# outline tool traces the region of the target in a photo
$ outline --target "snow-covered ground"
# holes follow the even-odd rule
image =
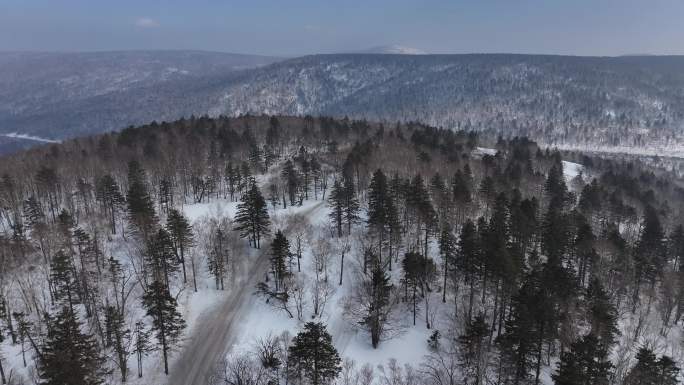
[[[377,349],[372,348],[369,334],[355,327],[354,322],[345,315],[345,303],[351,294],[360,265],[356,257],[360,246],[354,243],[354,234],[350,252],[346,253],[344,269],[343,283],[339,286],[340,264],[340,256],[336,238],[330,236],[328,208],[324,206],[310,214],[307,218],[311,227],[310,234],[304,244],[302,260],[302,271],[296,274],[298,279],[306,285],[313,285],[315,270],[311,248],[317,237],[331,242],[333,250],[328,270],[329,281],[335,292],[328,301],[322,314],[317,317],[313,317],[310,298],[306,298],[305,310],[301,320],[289,317],[287,313],[267,305],[262,298],[255,297],[252,305],[236,333],[239,337],[228,356],[253,351],[256,341],[272,336],[277,336],[286,331],[292,336],[296,335],[306,321],[320,321],[326,324],[335,345],[343,358],[353,359],[360,365],[369,364],[373,367],[387,364],[390,359],[395,359],[400,365],[407,364],[417,366],[428,353],[427,340],[433,331],[426,328],[423,311],[418,313],[416,326],[412,326],[412,314],[408,309],[408,304],[401,304],[398,310],[402,315],[403,330],[392,338],[381,342]],[[445,319],[453,304],[441,304],[441,294],[433,292],[430,305],[434,310],[436,328],[445,325]],[[307,212],[307,208],[320,203],[320,201],[305,202],[301,208],[289,208],[285,210],[277,210],[276,216],[283,218],[289,217],[298,212]],[[398,284],[399,267],[395,267],[395,284]],[[286,233],[292,245],[295,235]]]
[[[657,355],[669,355],[681,368],[684,363],[684,351],[682,347],[683,335],[681,324],[677,324],[664,328],[661,315],[656,306],[647,306],[648,300],[647,295],[642,295],[641,306],[637,309],[636,314],[632,314],[629,308],[619,314],[618,325],[621,335],[617,338],[617,342],[611,353],[612,362],[616,365],[616,371],[627,371],[636,363],[635,354],[642,347],[648,347]],[[679,380],[684,382],[684,374],[680,371]]]
[[[493,156],[496,155],[497,151],[496,149],[491,148],[477,147],[473,152],[479,155],[489,155]]]
[[[303,318],[289,317],[287,313],[266,304],[265,300],[254,295],[251,303],[232,334],[236,336],[235,343],[227,349],[227,356],[253,351],[256,341],[271,336],[277,336],[286,331],[292,336],[296,335],[306,321],[316,320],[326,324],[342,357],[353,359],[360,364],[369,364],[374,367],[385,364],[391,359],[396,359],[399,364],[418,365],[428,353],[427,341],[432,331],[425,328],[424,313],[418,313],[417,325],[413,327],[411,312],[403,308],[399,309],[405,328],[401,333],[381,343],[377,349],[373,349],[368,335],[354,326],[354,322],[344,315],[344,305],[351,291],[359,266],[356,257],[358,246],[354,243],[345,258],[343,284],[339,286],[340,262],[337,240],[331,236],[327,207],[323,201],[303,201],[302,206],[291,206],[286,209],[269,210],[273,224],[273,230],[286,228],[289,219],[306,212],[305,222],[310,226],[303,242],[302,272],[295,274],[305,287],[313,283],[314,259],[312,252],[313,243],[322,238],[330,243],[332,250],[328,271],[329,281],[334,292],[325,305],[324,311],[317,318],[312,315],[311,301],[306,295]],[[194,293],[191,287],[186,289],[179,298],[179,305],[188,325],[185,334],[190,339],[200,323],[199,319],[217,306],[230,290],[220,291],[215,289],[213,279],[203,268],[198,273],[198,292]],[[183,207],[184,214],[195,224],[212,217],[216,218],[227,216],[231,218],[235,215],[237,203],[223,200],[215,200],[208,203],[188,204]],[[147,359],[144,377],[139,381],[133,379],[133,384],[164,383],[165,377],[161,369],[161,361],[156,353]],[[435,292],[432,296],[431,307],[435,308],[436,328],[440,326],[450,304],[442,305],[440,294]],[[295,233],[285,231],[294,252]],[[257,282],[247,283],[254,286]],[[397,267],[394,272],[400,273]]]
[[[34,136],[26,134],[14,133],[10,133],[6,134],[0,134],[0,136],[2,136],[10,138],[27,140],[45,143],[60,143],[60,141],[58,140],[51,139]]]
[[[552,146],[546,146],[561,150],[576,151],[580,151],[586,153],[626,154],[630,155],[671,157],[680,158],[684,158],[684,147],[679,144],[656,146],[643,146],[639,147],[635,146],[590,146],[563,144],[557,144]],[[541,142],[540,145],[544,146]]]
[[[200,319],[213,310],[230,294],[232,289],[231,285],[226,285],[226,290],[217,290],[213,278],[206,269],[205,254],[200,244],[191,251],[194,255],[196,265],[197,293],[193,289],[190,266],[187,266],[188,284],[179,293],[177,297],[179,309],[186,323],[183,345],[189,342],[198,326],[201,324]],[[209,219],[215,219],[227,217],[232,219],[237,209],[238,202],[232,202],[222,199],[201,203],[186,204],[182,206],[183,213],[196,229]],[[137,377],[135,357],[131,357],[129,364],[130,375],[128,383],[136,385],[160,385],[167,384],[169,379],[163,372],[163,364],[159,352],[154,352],[144,358],[142,379]],[[173,374],[173,365],[180,355],[177,351],[171,354],[170,362],[171,372]],[[142,308],[136,303],[133,307],[139,314],[140,319],[145,316]]]
[[[566,183],[568,184],[575,178],[579,175],[583,173],[585,168],[583,165],[577,163],[566,161],[562,161],[563,168],[563,172],[565,179]]]

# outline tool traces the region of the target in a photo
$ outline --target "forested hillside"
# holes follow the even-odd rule
[[[214,52],[179,50],[167,51],[146,51],[78,52],[0,52],[0,134],[17,133],[56,140],[105,132],[157,120],[173,120],[205,111],[208,107],[204,103],[212,89],[212,84],[222,84],[221,80],[234,72],[269,64],[279,59],[271,57]],[[0,136],[0,154],[3,149]]]
[[[52,139],[62,139],[120,129],[153,121],[171,121],[183,117],[251,114],[326,115],[388,122],[416,122],[454,130],[473,130],[506,137],[526,136],[543,144],[571,148],[684,156],[684,56],[587,57],[495,54],[487,55],[412,55],[356,54],[316,55],[275,62],[274,58],[191,51],[161,52],[0,55],[0,114],[0,134],[17,133]]]
[[[417,123],[389,124],[345,119],[249,115],[236,118],[194,118],[150,125],[38,147],[0,158],[0,374],[4,383],[25,384],[266,384],[414,385],[557,384],[676,384],[681,380],[684,300],[684,187],[676,173],[646,163],[547,150],[523,136],[485,143],[475,131],[440,129]]]
[[[246,73],[244,78],[227,85],[225,95],[216,108],[217,112],[228,114],[247,113],[321,114],[390,121],[416,121],[444,128],[485,131],[510,137],[526,136],[550,145],[619,150],[681,153],[684,135],[683,57],[620,57],[616,58],[494,54],[487,55],[317,55],[289,60]]]

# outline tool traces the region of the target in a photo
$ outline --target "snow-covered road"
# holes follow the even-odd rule
[[[168,384],[175,385],[207,384],[210,378],[215,365],[224,358],[226,354],[235,343],[238,336],[234,333],[239,330],[238,326],[254,300],[253,296],[255,284],[261,279],[268,268],[268,246],[265,245],[251,265],[247,274],[242,275],[242,279],[233,280],[231,288],[225,297],[203,316],[197,320],[197,324],[193,329],[192,335],[188,336],[187,344],[183,347],[180,355],[171,367]],[[298,213],[302,215],[309,216],[325,206],[326,202],[322,201]]]

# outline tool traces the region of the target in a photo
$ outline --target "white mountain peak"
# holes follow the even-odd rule
[[[363,53],[386,54],[394,54],[417,55],[423,55],[428,53],[416,48],[399,45],[387,45],[381,46],[373,47],[369,49],[362,51]]]

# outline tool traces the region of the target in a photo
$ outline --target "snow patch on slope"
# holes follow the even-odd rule
[[[27,140],[45,143],[60,143],[60,141],[58,140],[50,139],[26,134],[22,134],[14,132],[12,133],[4,134],[0,134],[0,136],[2,136],[10,138]]]
[[[363,53],[376,54],[390,54],[413,55],[426,55],[428,52],[415,48],[406,46],[398,45],[387,45],[374,47],[361,52]]]
[[[584,166],[580,164],[572,162],[566,161],[562,161],[563,168],[563,172],[565,179],[566,183],[570,182],[579,175],[584,173]]]
[[[477,147],[474,152],[479,155],[488,155],[495,156],[497,152],[497,150],[492,148],[489,148]]]

